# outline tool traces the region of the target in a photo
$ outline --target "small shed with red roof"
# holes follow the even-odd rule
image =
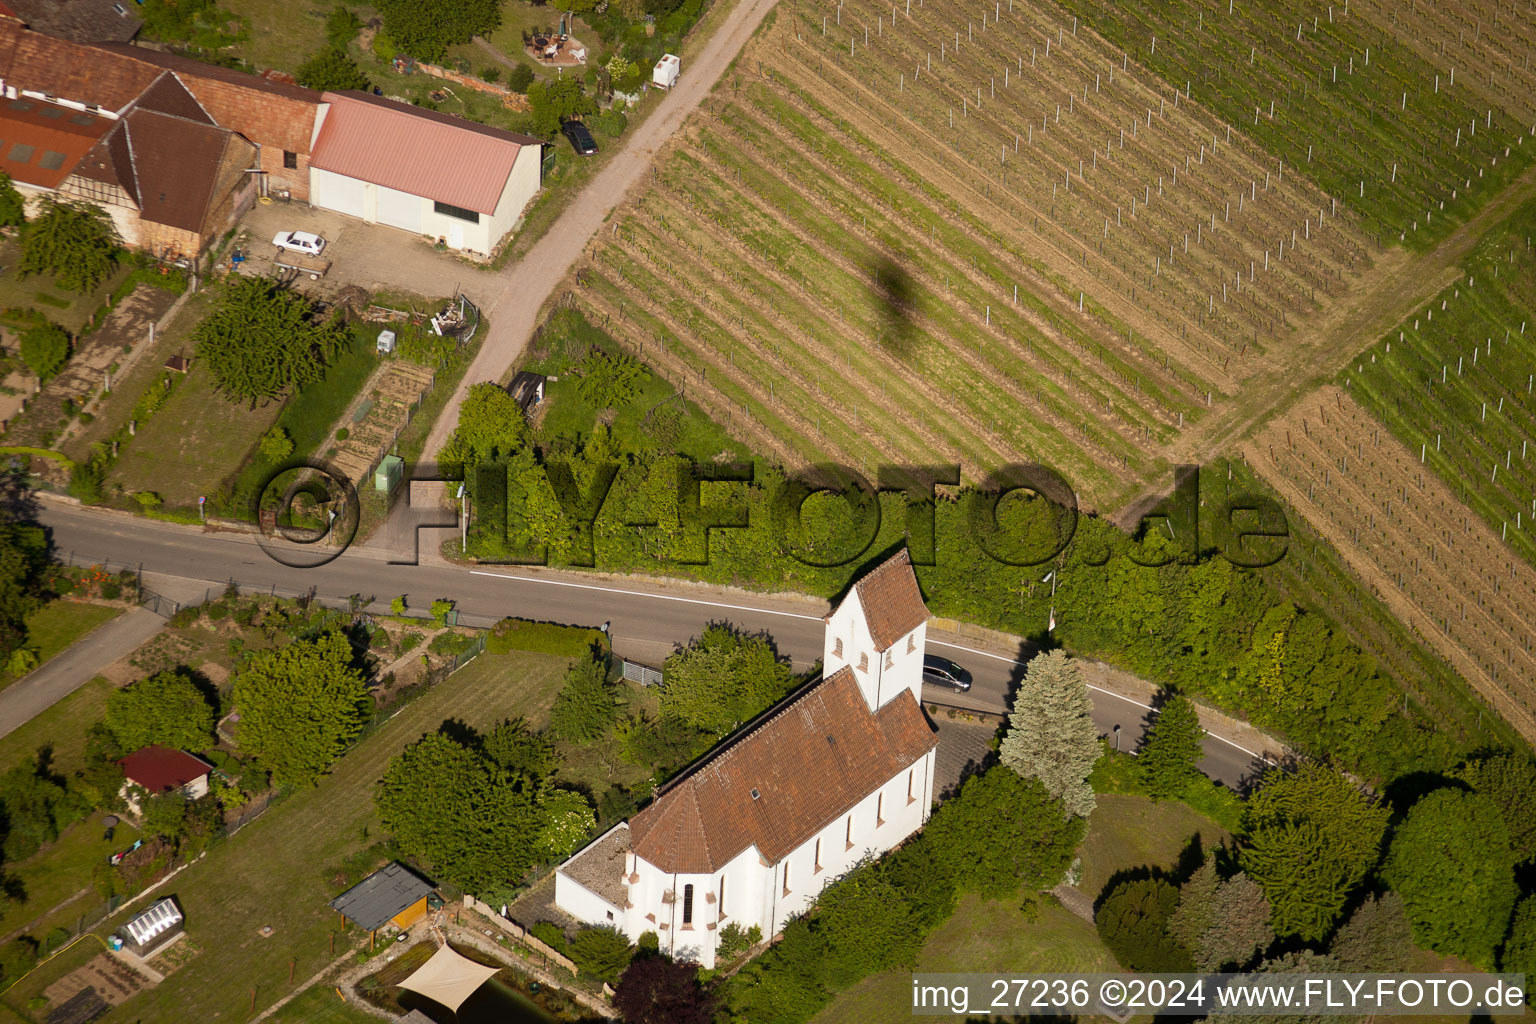
[[[189,800],[198,799],[209,792],[209,774],[212,770],[212,765],[200,758],[180,750],[161,746],[148,746],[125,756],[117,762],[125,777],[122,795],[135,815],[142,813],[136,798],[140,790],[151,796],[180,792]]]

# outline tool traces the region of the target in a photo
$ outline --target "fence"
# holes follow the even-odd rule
[[[644,687],[659,685],[664,679],[662,670],[654,667],[622,658],[623,678],[629,681],[635,682]]]
[[[463,898],[464,906],[481,914],[504,932],[552,962],[576,975],[577,967],[570,959],[556,951],[531,935],[515,922],[502,916],[492,908],[467,893]]]

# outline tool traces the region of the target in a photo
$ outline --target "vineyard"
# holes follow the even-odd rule
[[[1239,398],[1245,379],[1305,373],[1310,354],[1292,341],[1297,324],[1339,302],[1373,257],[1355,214],[1248,138],[1056,8],[919,2],[908,8],[858,0],[835,8],[785,4],[740,60],[738,72],[658,159],[651,186],[617,213],[581,269],[578,299],[614,334],[759,449],[792,462],[832,457],[864,468],[888,459],[960,459],[968,472],[1021,458],[1046,461],[1070,476],[1090,503],[1109,501],[1165,469],[1157,454],[1188,424]]]
[[[1420,458],[1420,450],[1400,443],[1342,389],[1329,386],[1284,417],[1272,422],[1244,450],[1249,463],[1340,552],[1349,564],[1396,613],[1478,690],[1494,709],[1529,739],[1536,738],[1536,656],[1530,648],[1536,629],[1536,568],[1513,553],[1496,532],[1468,511],[1448,486]]]
[[[1523,142],[1536,128],[1536,68],[1530,67],[1536,12],[1527,0],[1446,5],[1414,0],[1357,0],[1353,14],[1348,0],[1330,4],[1284,0],[1238,3],[1233,0],[1063,0],[1066,7],[1163,76],[1176,89],[1204,104],[1359,213],[1369,234],[1422,250],[1442,238],[1529,165],[1533,157]]]
[[[1531,244],[1536,207],[1528,207],[1503,230],[1484,240],[1463,267],[1467,276],[1416,312],[1412,319],[1363,354],[1342,378],[1356,399],[1437,475],[1514,551],[1536,565],[1536,470],[1529,440],[1536,436],[1536,402],[1531,395],[1536,376],[1536,253]]]

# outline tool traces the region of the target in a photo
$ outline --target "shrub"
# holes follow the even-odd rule
[[[589,653],[595,647],[605,647],[605,637],[600,630],[575,627],[508,617],[498,622],[487,637],[486,651],[493,654],[505,654],[514,651],[550,654],[568,657],[579,657]]]
[[[482,69],[480,73],[481,79],[489,83],[495,83],[501,78],[501,69],[496,66],[489,66]]]
[[[531,67],[520,64],[509,72],[507,79],[507,86],[511,91],[519,93],[526,93],[536,77]]]
[[[38,956],[38,947],[36,941],[28,936],[22,936],[0,946],[0,979],[11,981],[26,973],[36,963]]]
[[[718,950],[720,958],[728,963],[762,941],[761,928],[755,924],[749,929],[743,929],[738,923],[732,922],[721,931]]]
[[[567,950],[568,944],[565,933],[559,926],[547,921],[538,921],[529,930],[529,934],[555,951],[563,953]]]
[[[1137,971],[1168,972],[1191,971],[1193,967],[1189,954],[1168,932],[1168,922],[1179,903],[1179,889],[1168,880],[1156,878],[1141,878],[1124,881],[1110,892],[1095,914],[1095,924],[1102,939],[1124,968]]]
[[[622,134],[627,127],[627,119],[624,114],[615,110],[608,110],[592,118],[590,123],[595,131],[607,138],[616,138]]]
[[[616,982],[620,974],[629,963],[632,956],[632,950],[627,938],[612,927],[587,927],[580,930],[570,942],[569,956],[581,971],[610,984]]]
[[[387,63],[393,61],[398,52],[398,47],[392,38],[386,33],[381,31],[375,34],[371,46],[375,55]]]
[[[350,432],[349,428],[343,427],[336,431],[336,440],[341,441],[347,440],[350,436]]]
[[[222,620],[228,616],[229,612],[229,608],[227,604],[222,601],[217,601],[207,606],[206,613],[210,621],[217,622]]]
[[[47,382],[62,369],[69,357],[70,341],[68,334],[61,326],[45,321],[28,328],[21,334],[19,347],[22,360],[31,371],[42,381]]]

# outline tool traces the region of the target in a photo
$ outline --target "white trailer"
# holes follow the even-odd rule
[[[666,54],[658,61],[653,70],[653,84],[659,88],[671,89],[676,83],[680,74],[680,59],[677,55]]]

